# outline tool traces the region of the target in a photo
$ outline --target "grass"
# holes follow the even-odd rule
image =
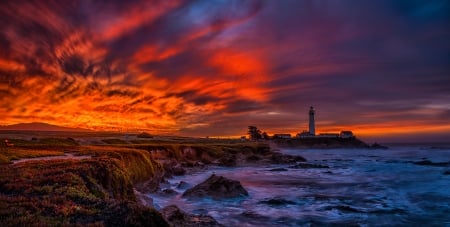
[[[74,224],[85,225],[89,224],[100,225],[133,225],[168,226],[159,213],[152,209],[138,205],[133,190],[133,183],[153,175],[157,164],[153,163],[145,151],[127,149],[99,150],[92,151],[88,148],[83,152],[94,152],[98,156],[92,159],[72,160],[33,161],[19,164],[0,166],[0,226],[47,225],[70,225]]]
[[[24,158],[34,158],[48,156],[53,156],[64,155],[64,151],[60,151],[41,149],[30,149],[19,147],[4,147],[0,149],[0,164],[9,164],[12,160],[16,160]]]
[[[149,179],[155,176],[157,173],[162,171],[161,165],[152,159],[150,153],[144,150],[123,147],[121,146],[85,146],[77,152],[78,154],[85,155],[91,155],[97,157],[108,158],[117,160],[121,164],[121,168],[125,169],[130,176],[130,180],[134,183],[138,183]]]
[[[35,137],[33,137],[33,138],[29,140],[21,139],[8,139],[10,143],[14,144],[16,146],[77,146],[78,144],[74,139],[69,137],[67,138],[49,137],[45,138],[41,138],[39,139]],[[0,143],[2,143],[6,139],[4,138],[0,138]]]

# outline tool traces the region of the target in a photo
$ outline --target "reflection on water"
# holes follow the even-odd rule
[[[443,226],[450,225],[450,175],[443,174],[449,167],[422,166],[412,164],[412,161],[419,161],[425,159],[435,162],[450,162],[450,149],[433,150],[414,148],[393,148],[388,150],[284,150],[285,153],[301,155],[311,163],[327,165],[329,169],[292,169],[285,165],[234,168],[216,167],[192,175],[172,178],[163,188],[171,188],[179,194],[174,195],[150,194],[159,207],[174,204],[187,212],[210,215],[226,226],[298,226],[314,224],[367,225],[408,225],[422,223],[428,226],[433,225]],[[208,198],[198,199],[188,199],[180,197],[187,187],[177,187],[180,181],[185,181],[191,187],[207,179],[213,172],[231,179],[239,180],[249,193],[248,198],[217,201]],[[287,168],[289,171],[269,171],[274,168]]]

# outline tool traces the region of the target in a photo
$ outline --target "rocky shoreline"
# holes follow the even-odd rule
[[[162,165],[163,171],[148,181],[141,183],[135,185],[135,192],[141,204],[154,207],[152,203],[152,199],[145,195],[147,193],[156,193],[170,195],[177,192],[170,189],[163,189],[162,185],[167,184],[167,180],[174,176],[187,175],[200,171],[206,171],[210,167],[216,166],[233,167],[258,166],[268,166],[274,164],[290,164],[290,168],[328,168],[308,163],[306,159],[300,156],[288,155],[272,150],[270,146],[266,144],[260,144],[255,147],[243,147],[240,149],[229,150],[226,154],[220,157],[215,157],[208,155],[203,151],[190,147],[183,148],[179,155],[174,157],[170,152],[151,151],[155,160]],[[238,181],[213,174],[202,183],[195,185],[190,185],[189,182],[181,182],[177,187],[188,189],[183,193],[182,197],[193,198],[202,198],[206,197],[219,200],[224,199],[249,196],[247,192]],[[222,226],[209,216],[198,216],[186,213],[174,205],[168,205],[160,210],[166,221],[174,226]]]
[[[5,148],[11,158],[18,154],[27,157],[38,152],[60,155],[53,158],[44,157],[19,163],[7,162],[3,166],[0,184],[0,201],[13,208],[5,211],[4,222],[13,222],[15,210],[28,210],[28,215],[14,223],[21,225],[34,222],[44,224],[63,222],[77,224],[102,223],[106,225],[121,222],[140,225],[141,221],[152,221],[179,226],[197,226],[201,225],[220,226],[212,217],[193,215],[174,207],[155,207],[153,199],[149,196],[150,192],[169,197],[178,194],[175,190],[167,188],[168,180],[175,176],[187,175],[217,167],[262,167],[280,164],[284,164],[288,167],[270,169],[270,171],[288,171],[288,169],[328,168],[328,166],[311,163],[301,156],[284,154],[277,151],[278,143],[269,143],[216,140],[188,140],[172,141],[142,140],[130,142],[121,141],[121,144],[85,145],[73,144],[74,139],[51,139],[52,143],[65,144],[57,146],[47,144],[45,139],[35,141],[15,140],[16,147]],[[190,182],[180,182],[177,188],[185,191],[182,197],[191,198],[202,198],[207,197],[218,200],[239,197],[245,198],[248,194],[239,181],[212,174],[205,182],[195,185]],[[50,212],[40,212],[47,204],[62,203],[61,205],[52,207]],[[140,213],[152,214],[142,220],[134,216]],[[63,159],[70,153],[78,158]],[[35,205],[27,204],[29,200],[37,201]],[[78,179],[75,184],[70,181],[74,178]],[[22,179],[19,184],[13,179]],[[43,207],[33,211],[35,206]],[[39,169],[45,166],[45,172]],[[22,172],[30,173],[23,176]],[[44,196],[45,200],[38,200]],[[77,157],[90,157],[81,159]]]

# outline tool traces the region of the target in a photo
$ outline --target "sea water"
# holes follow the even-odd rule
[[[313,149],[281,150],[282,153],[304,156],[310,163],[330,166],[327,168],[292,169],[287,165],[271,165],[255,167],[211,167],[207,170],[188,175],[171,178],[163,188],[170,188],[176,191],[177,195],[165,195],[161,193],[150,194],[158,208],[173,204],[190,213],[210,215],[226,226],[308,226],[312,225],[373,226],[388,226],[397,225],[412,226],[416,225],[433,226],[450,226],[450,175],[444,175],[445,171],[450,171],[450,167],[424,166],[413,164],[413,162],[427,160],[434,162],[450,162],[450,148],[432,148],[420,146],[413,147],[392,147],[387,150],[347,149],[323,150]],[[180,197],[187,188],[192,187],[208,178],[213,173],[239,181],[249,193],[248,197],[235,199],[215,200],[208,198],[191,199]],[[188,182],[188,187],[177,188],[180,181]],[[275,168],[285,168],[289,171],[269,171]]]

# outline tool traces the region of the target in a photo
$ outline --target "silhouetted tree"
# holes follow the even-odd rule
[[[248,126],[248,134],[251,140],[258,140],[262,138],[261,131],[255,126]]]
[[[261,135],[263,139],[268,140],[270,139],[269,135],[265,132],[264,131]]]

